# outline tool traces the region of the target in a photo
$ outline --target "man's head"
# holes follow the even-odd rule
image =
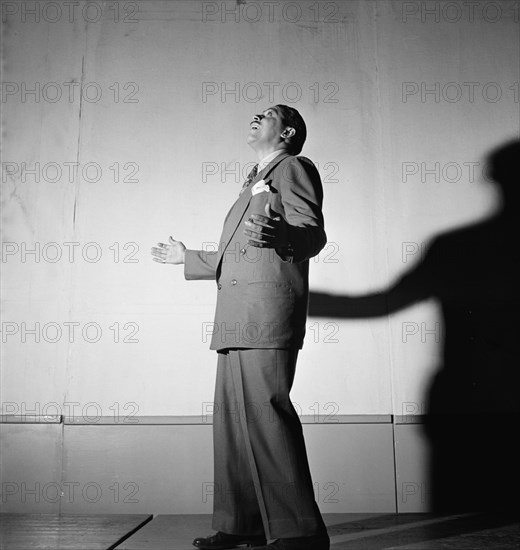
[[[495,148],[487,157],[488,173],[491,179],[498,185],[502,192],[505,207],[510,210],[516,209],[520,201],[520,167],[519,159],[520,157],[520,140],[514,139]]]
[[[260,114],[254,116],[250,126],[250,131],[247,140],[250,145],[261,155],[265,154],[264,156],[277,149],[285,149],[291,154],[296,155],[300,153],[306,138],[306,126],[304,121],[300,114],[296,109],[283,105],[276,105],[267,109]]]

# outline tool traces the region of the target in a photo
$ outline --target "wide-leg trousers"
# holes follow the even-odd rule
[[[310,536],[326,530],[315,499],[301,423],[288,395],[293,382],[298,349],[231,349],[218,353],[218,359],[213,420],[214,454],[214,498],[213,529],[231,534],[244,535],[265,535],[267,539]]]

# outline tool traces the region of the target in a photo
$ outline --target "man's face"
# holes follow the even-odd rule
[[[274,108],[268,108],[260,114],[254,116],[250,124],[250,129],[247,138],[247,143],[256,149],[263,148],[277,147],[284,141],[281,135],[284,130],[279,114]]]

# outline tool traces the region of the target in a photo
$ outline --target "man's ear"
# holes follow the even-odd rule
[[[286,139],[294,136],[296,132],[294,128],[288,127],[282,132],[281,136]]]

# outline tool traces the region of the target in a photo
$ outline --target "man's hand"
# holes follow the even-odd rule
[[[268,202],[265,207],[265,216],[253,213],[245,223],[245,227],[249,228],[244,230],[244,234],[250,238],[248,242],[249,245],[262,248],[269,248],[284,249],[288,247],[289,239],[288,225],[285,221],[282,216],[276,213],[270,209]]]
[[[184,264],[185,260],[185,253],[186,247],[182,242],[174,240],[170,235],[168,244],[158,243],[156,247],[152,247],[151,251],[154,261],[164,264]]]

